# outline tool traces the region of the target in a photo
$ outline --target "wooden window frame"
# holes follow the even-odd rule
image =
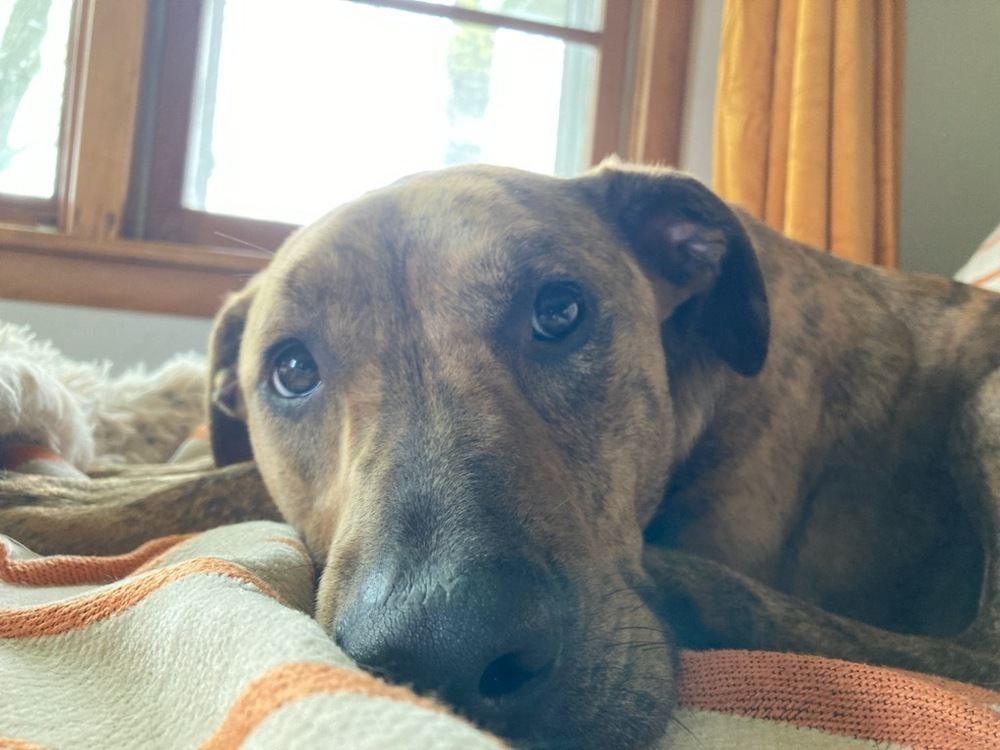
[[[159,22],[164,34],[179,33],[168,25],[182,23],[181,44],[197,45],[189,26],[199,17],[202,0],[77,0],[74,37],[71,42],[57,198],[49,201],[3,199],[0,206],[0,297],[195,316],[213,316],[226,294],[241,287],[248,277],[266,265],[268,254],[242,242],[273,249],[293,227],[286,224],[213,216],[179,208],[180,181],[186,138],[196,54],[191,46],[189,68],[150,84],[163,49],[148,41],[159,37],[149,30]],[[578,32],[589,39],[601,36],[601,60],[593,135],[593,162],[613,153],[629,160],[676,165],[679,149],[693,0],[606,0],[603,32]],[[427,11],[461,20],[484,20],[477,11],[434,5]],[[410,6],[405,0],[361,0],[385,7]],[[173,120],[150,116],[150,108],[173,113]],[[545,26],[517,20],[509,25],[525,28]],[[168,160],[167,180],[163,178],[164,158]],[[149,208],[173,204],[168,211]]]

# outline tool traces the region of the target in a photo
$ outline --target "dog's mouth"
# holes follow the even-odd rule
[[[551,677],[559,657],[558,652],[553,656],[543,649],[534,648],[506,654],[494,660],[484,670],[479,683],[479,692],[485,701],[495,703],[501,706],[510,695],[527,695],[533,693]]]
[[[568,584],[565,576],[544,575],[520,563],[506,562],[473,568],[443,585],[435,575],[409,576],[407,585],[372,570],[358,585],[333,626],[336,641],[362,668],[440,700],[461,715],[519,747],[540,748],[642,747],[665,730],[670,701],[671,657],[665,636],[655,652],[648,633],[662,628],[635,592],[622,584],[602,596],[585,597],[594,601],[613,601],[594,617],[581,603],[585,599],[577,586]],[[644,643],[627,643],[635,633],[643,633]]]

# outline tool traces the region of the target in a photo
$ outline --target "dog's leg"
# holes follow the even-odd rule
[[[952,640],[894,633],[829,613],[804,601],[779,592],[710,560],[666,548],[647,545],[644,552],[644,565],[654,581],[657,600],[650,604],[674,630],[680,645],[695,648],[750,648],[806,653],[930,673],[995,689],[1000,686],[1000,653],[984,644],[982,649]]]
[[[72,554],[105,555],[124,553],[153,538],[173,534],[193,532],[240,521],[258,519],[280,520],[280,516],[274,507],[253,464],[243,463],[221,469],[193,470],[189,467],[134,467],[113,476],[81,480],[12,473],[0,474],[0,531],[40,554]]]

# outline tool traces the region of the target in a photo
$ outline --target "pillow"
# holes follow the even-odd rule
[[[1000,292],[1000,225],[993,232],[974,253],[968,261],[955,275],[956,280],[977,286]]]

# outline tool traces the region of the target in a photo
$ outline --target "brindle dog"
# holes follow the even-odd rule
[[[264,271],[221,311],[212,341],[212,441],[220,466],[254,458],[279,511],[300,530],[322,570],[316,617],[344,649],[366,668],[441,697],[478,722],[525,747],[644,747],[663,733],[672,707],[676,635],[681,645],[788,648],[931,671],[988,685],[1000,682],[997,547],[1000,499],[1000,297],[944,280],[854,266],[784,239],[680,173],[607,165],[579,179],[556,179],[500,168],[464,167],[413,177],[351,203],[293,236]]]

